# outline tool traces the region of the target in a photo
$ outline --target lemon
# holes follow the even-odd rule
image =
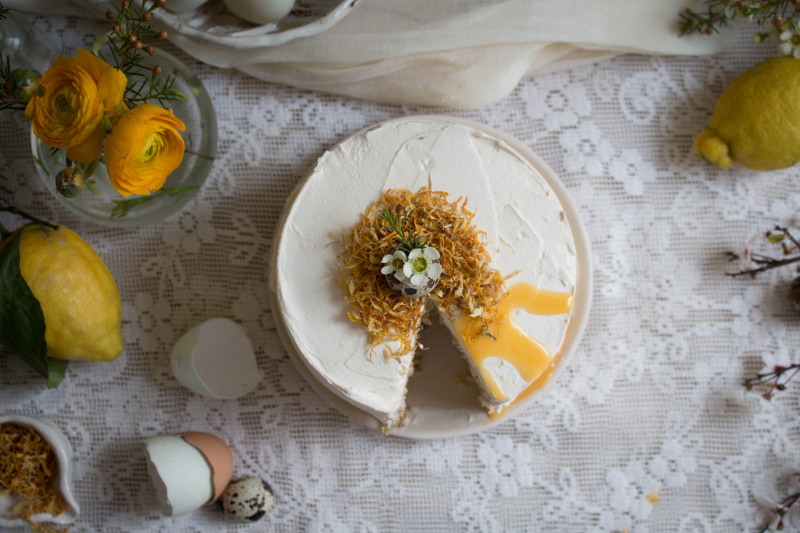
[[[121,303],[116,283],[104,262],[88,243],[72,231],[61,225],[58,230],[46,227],[31,228],[21,234],[19,243],[20,261],[20,273],[42,308],[45,324],[45,336],[48,356],[59,359],[80,359],[98,361],[108,361],[118,356],[122,351],[121,328]]]
[[[693,150],[715,166],[724,169],[737,162],[746,167],[758,170],[773,170],[792,166],[800,161],[800,61],[790,57],[780,57],[768,60],[743,73],[728,86],[718,100],[707,126],[695,139]]]

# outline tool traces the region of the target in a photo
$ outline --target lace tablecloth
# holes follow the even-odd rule
[[[702,129],[722,88],[739,73],[774,53],[774,47],[751,45],[744,29],[739,46],[728,54],[700,58],[624,56],[590,66],[528,78],[501,102],[472,112],[370,103],[283,87],[203,65],[171,48],[197,71],[215,102],[220,126],[219,154],[207,184],[185,209],[162,222],[135,230],[103,228],[84,222],[60,207],[39,182],[28,146],[29,127],[21,113],[4,116],[0,134],[0,159],[19,206],[76,230],[96,248],[118,280],[122,298],[125,353],[112,363],[72,363],[65,381],[54,391],[15,357],[0,357],[0,411],[49,417],[64,430],[76,451],[76,486],[83,513],[71,531],[243,531],[247,528],[228,524],[211,508],[173,519],[162,517],[144,464],[143,437],[189,430],[214,432],[232,445],[237,475],[261,475],[275,488],[277,506],[253,531],[655,531],[758,531],[765,521],[760,507],[783,499],[790,475],[800,467],[800,381],[768,402],[742,388],[741,381],[776,361],[798,360],[799,314],[785,299],[792,272],[775,271],[752,280],[726,278],[726,253],[777,223],[792,223],[798,211],[797,169],[765,173],[712,170],[691,152],[692,137]],[[554,168],[578,205],[591,239],[595,277],[594,301],[587,332],[567,371],[523,415],[477,435],[438,441],[412,441],[375,434],[338,413],[313,392],[296,371],[278,340],[267,296],[267,265],[276,223],[289,192],[324,149],[361,128],[389,118],[422,113],[449,114],[484,122],[521,139]],[[173,379],[167,357],[178,336],[198,322],[216,316],[230,317],[247,327],[266,377],[256,391],[236,401],[215,401],[190,393]],[[61,38],[66,51],[91,42],[104,25],[79,19],[37,18],[36,25]]]

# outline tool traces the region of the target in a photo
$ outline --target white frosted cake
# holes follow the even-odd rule
[[[347,270],[342,271],[343,238],[358,224],[365,210],[394,189],[414,193],[428,188],[446,193],[447,201],[468,208],[474,228],[480,233],[492,268],[504,279],[507,290],[500,299],[498,321],[487,326],[480,322],[481,309],[440,308],[440,316],[460,346],[483,395],[482,401],[490,412],[499,412],[527,390],[546,380],[560,353],[570,321],[577,274],[575,243],[563,208],[555,193],[533,165],[501,140],[461,124],[444,120],[412,118],[384,123],[353,136],[325,153],[291,198],[278,231],[271,276],[273,295],[292,347],[315,378],[330,391],[357,408],[374,415],[386,428],[400,424],[404,416],[406,387],[413,370],[414,349],[423,314],[434,304],[427,298],[408,299],[407,307],[416,313],[412,328],[405,332],[407,342],[390,341],[376,344],[363,325],[354,319],[352,301],[348,301]],[[445,286],[449,275],[445,270],[439,284]]]

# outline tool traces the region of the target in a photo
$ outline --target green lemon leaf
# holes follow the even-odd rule
[[[67,361],[47,357],[47,346],[45,338],[45,323],[41,306],[31,291],[21,274],[19,266],[19,240],[25,229],[14,236],[0,252],[0,343],[13,352],[21,359],[47,379],[48,388],[56,388],[65,375]]]
[[[67,364],[67,360],[51,358],[47,357],[48,368],[47,383],[47,388],[51,389],[58,387],[58,386],[65,376]]]

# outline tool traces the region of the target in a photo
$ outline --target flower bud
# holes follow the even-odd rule
[[[148,54],[152,55],[154,52],[154,47],[151,45],[146,45],[148,46],[144,47],[144,51]]]
[[[20,69],[13,70],[5,81],[6,90],[18,101],[27,102],[33,96],[43,96],[46,88],[38,83],[39,74],[30,70]]]
[[[158,39],[166,39],[168,36],[168,34],[166,30],[161,30],[158,35]]]
[[[153,76],[157,76],[161,74],[162,72],[162,67],[159,65],[155,65],[152,70],[153,72]]]
[[[77,196],[83,191],[83,178],[81,174],[75,172],[73,168],[64,168],[56,175],[56,189],[63,197],[72,198]]]
[[[142,16],[143,20],[147,22],[151,21],[152,17],[152,14],[149,12],[145,12]]]
[[[106,17],[109,21],[113,21],[115,19],[115,15],[113,11],[109,9],[106,13]]]

